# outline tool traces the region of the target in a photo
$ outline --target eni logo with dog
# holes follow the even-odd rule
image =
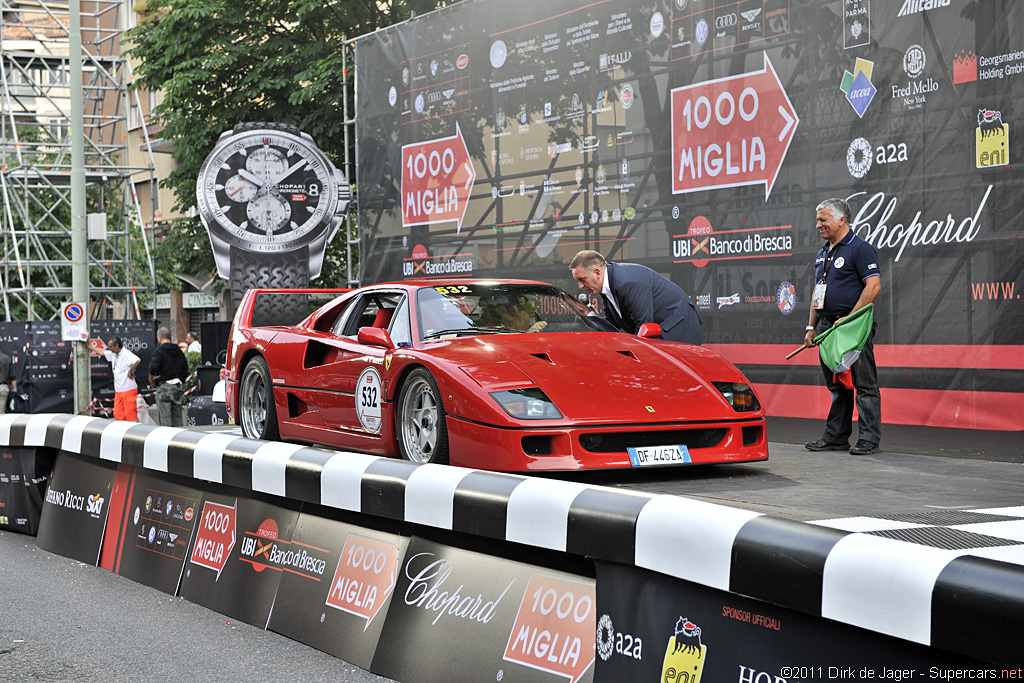
[[[676,622],[674,634],[668,639],[660,683],[698,683],[701,679],[707,649],[701,640],[701,628],[685,617],[680,617]]]

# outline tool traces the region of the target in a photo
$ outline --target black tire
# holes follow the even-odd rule
[[[401,391],[396,414],[396,425],[397,437],[402,457],[409,461],[420,464],[449,464],[449,458],[446,414],[439,389],[430,372],[419,367],[408,375]]]
[[[255,357],[246,366],[242,375],[239,393],[239,417],[243,436],[254,439],[271,440],[280,440],[270,372],[266,361],[261,357]]]

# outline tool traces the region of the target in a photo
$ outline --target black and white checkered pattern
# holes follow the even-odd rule
[[[1017,661],[1024,619],[1024,508],[945,513],[951,525],[927,518],[830,520],[808,524],[670,495],[652,495],[568,482],[435,465],[417,465],[394,459],[273,442],[254,441],[231,435],[76,416],[43,414],[0,416],[0,445],[48,447],[347,510],[636,566],[926,645],[933,645],[996,663]],[[956,547],[932,542],[938,526],[956,533]]]

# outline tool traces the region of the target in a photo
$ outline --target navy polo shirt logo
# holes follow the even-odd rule
[[[839,256],[834,262],[833,266],[837,268],[841,268],[843,267],[845,263],[845,259],[841,256]]]

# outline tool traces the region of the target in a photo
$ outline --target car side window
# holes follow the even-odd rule
[[[355,301],[349,301],[337,311],[330,326],[329,330],[332,334],[341,335],[346,318],[349,312],[355,307]]]
[[[396,346],[406,343],[409,344],[412,340],[408,301],[407,297],[403,297],[399,306],[394,314],[391,324],[390,335]]]
[[[388,328],[394,315],[397,305],[402,298],[401,293],[385,293],[375,292],[366,294],[358,299],[345,319],[340,324],[340,331],[334,331],[335,334],[352,338],[357,337],[360,327],[375,327]]]

